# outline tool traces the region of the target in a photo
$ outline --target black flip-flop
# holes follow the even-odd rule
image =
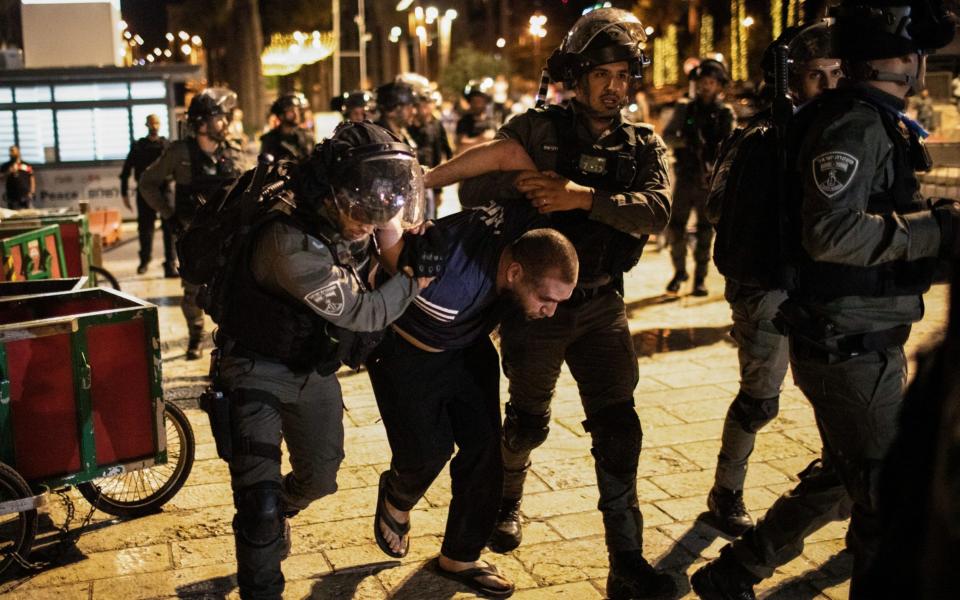
[[[439,558],[432,560],[432,570],[440,576],[457,582],[484,596],[495,598],[507,598],[513,595],[515,587],[512,583],[507,587],[492,587],[484,584],[480,578],[491,576],[505,578],[494,565],[487,563],[482,567],[475,567],[455,572],[444,569],[440,566]]]
[[[375,515],[374,528],[374,536],[377,544],[380,549],[389,556],[396,558],[402,558],[406,556],[409,550],[410,541],[408,537],[404,549],[400,552],[393,551],[383,535],[380,525],[381,521],[395,534],[402,539],[409,534],[410,528],[410,522],[402,523],[397,522],[385,508],[385,484],[387,472],[383,472],[380,477],[377,503]]]

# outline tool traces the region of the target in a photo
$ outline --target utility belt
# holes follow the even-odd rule
[[[598,286],[577,286],[572,293],[570,299],[566,301],[567,305],[573,307],[582,305],[598,297],[611,292],[623,293],[623,286],[622,279],[617,277],[606,283]]]
[[[790,327],[788,332],[792,351],[795,357],[802,360],[811,360],[831,364],[841,362],[864,354],[883,351],[889,348],[904,345],[908,339],[911,331],[911,325],[905,324],[884,330],[826,338],[817,338],[795,327]],[[782,326],[782,321],[775,321],[778,326]]]

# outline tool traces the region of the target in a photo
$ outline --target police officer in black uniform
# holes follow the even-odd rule
[[[229,461],[236,513],[233,521],[241,598],[280,598],[285,586],[280,564],[290,549],[288,517],[336,490],[336,475],[343,456],[342,394],[336,373],[342,359],[358,367],[354,348],[368,346],[372,335],[396,319],[432,278],[412,278],[402,271],[371,292],[366,284],[375,247],[372,240],[374,229],[398,218],[415,222],[422,216],[423,194],[421,170],[411,149],[384,130],[369,123],[342,124],[293,174],[289,195],[279,197],[265,220],[258,220],[239,255],[243,260],[223,294],[213,294],[226,300],[212,311],[219,315],[217,342],[220,361],[214,365],[215,383],[222,394],[216,401],[228,403],[227,429],[217,441],[230,440]],[[291,472],[281,477],[281,436],[290,454]]]
[[[146,169],[140,179],[138,189],[147,205],[158,212],[163,219],[173,219],[172,223],[175,228],[184,228],[191,222],[201,200],[211,199],[223,187],[234,181],[243,171],[243,156],[240,149],[225,138],[231,113],[236,104],[236,94],[227,88],[207,88],[192,99],[187,112],[188,134],[186,138],[171,143],[155,162]],[[181,308],[187,321],[189,337],[186,360],[200,359],[204,327],[204,316],[196,301],[199,287],[183,280],[184,293]],[[175,200],[173,208],[169,206],[163,193],[169,180],[175,182]]]
[[[492,79],[488,78],[480,80],[472,80],[465,86],[463,94],[469,106],[468,112],[459,119],[455,131],[456,135],[457,151],[461,152],[476,145],[493,139],[497,126],[488,110],[491,102],[494,83]]]
[[[580,264],[577,286],[570,300],[561,304],[552,318],[541,323],[528,322],[520,312],[506,316],[501,326],[501,347],[504,370],[510,382],[502,446],[505,470],[503,507],[489,547],[497,551],[510,551],[521,542],[520,502],[532,450],[544,443],[549,430],[551,398],[564,360],[578,384],[587,419],[583,424],[591,436],[607,545],[611,564],[606,591],[611,598],[655,597],[676,592],[672,577],[654,570],[642,556],[642,518],[637,504],[636,479],[641,443],[641,426],[633,404],[633,392],[638,380],[638,366],[622,299],[623,274],[637,262],[648,235],[665,227],[671,206],[665,144],[649,125],[626,122],[621,115],[631,85],[639,80],[646,60],[641,47],[646,37],[639,19],[621,9],[598,9],[579,19],[548,63],[549,75],[577,93],[570,105],[531,110],[504,125],[491,145],[522,146],[540,172],[494,174],[470,180],[461,187],[461,202],[468,206],[481,204],[493,193],[521,192],[575,245]],[[488,148],[483,144],[464,153],[462,157]]]
[[[755,526],[721,550],[720,557],[693,574],[692,587],[706,599],[752,599],[754,585],[802,552],[804,538],[830,521],[851,498],[853,504],[847,543],[854,556],[850,598],[891,597],[888,590],[869,591],[865,576],[879,549],[881,528],[877,504],[880,467],[896,434],[907,372],[903,347],[912,323],[923,318],[923,294],[931,284],[938,256],[951,255],[960,227],[960,207],[950,200],[932,208],[920,195],[916,172],[930,169],[931,163],[921,140],[921,128],[903,115],[905,97],[923,88],[926,53],[950,43],[956,27],[937,4],[922,0],[910,5],[898,0],[849,0],[836,8],[834,31],[836,54],[843,60],[848,79],[804,107],[790,123],[787,189],[793,192],[786,206],[789,299],[780,306],[781,319],[787,325],[793,377],[812,405],[823,445],[823,464],[803,472],[796,487],[779,498]]]
[[[335,106],[335,110],[342,114],[345,121],[358,123],[368,119],[373,112],[375,104],[373,96],[370,92],[363,90],[353,90],[355,91],[346,92],[341,96]]]
[[[376,103],[380,114],[376,124],[387,129],[400,138],[415,150],[417,146],[407,128],[413,124],[416,104],[416,97],[413,87],[403,81],[397,81],[384,84],[376,89]]]
[[[688,279],[685,262],[687,253],[686,230],[691,211],[695,209],[697,220],[693,296],[705,296],[709,294],[704,281],[708,271],[713,230],[707,218],[705,207],[710,178],[720,144],[733,129],[735,118],[732,108],[721,101],[720,95],[729,80],[725,67],[715,59],[704,59],[689,75],[695,83],[696,92],[694,99],[681,101],[664,131],[664,139],[673,149],[676,161],[673,203],[668,230],[671,253],[675,274],[665,289],[672,294],[678,292],[682,283]]]
[[[270,154],[276,160],[286,159],[301,160],[308,157],[314,146],[314,142],[309,132],[301,126],[304,118],[304,111],[310,107],[304,95],[300,93],[287,93],[276,99],[271,106],[271,114],[275,115],[279,120],[278,126],[261,136],[260,140],[261,144],[260,153]]]
[[[120,176],[121,195],[126,209],[132,209],[129,197],[129,178],[132,169],[135,180],[139,182],[141,175],[163,152],[169,143],[166,137],[159,135],[160,121],[158,115],[152,114],[146,117],[148,135],[135,141],[132,145],[124,164]],[[138,274],[146,273],[151,257],[157,211],[148,206],[138,188],[136,202],[140,250],[139,254],[140,260],[137,270]],[[172,224],[165,220],[161,220],[164,250],[164,273],[166,277],[178,277],[175,264],[176,259]]]

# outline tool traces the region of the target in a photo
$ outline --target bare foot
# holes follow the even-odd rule
[[[489,563],[482,561],[464,562],[451,559],[440,554],[438,561],[440,568],[449,572],[454,573],[473,568],[488,566]],[[500,588],[505,589],[511,587],[512,583],[507,579],[501,575],[490,575],[477,578],[483,585],[492,588]]]
[[[379,525],[384,538],[391,550],[396,553],[401,553],[405,550],[409,542],[409,533],[403,536],[399,536],[390,529],[381,518]],[[384,498],[383,505],[388,514],[399,524],[403,524],[409,522],[409,511],[401,511],[392,506],[388,499]]]

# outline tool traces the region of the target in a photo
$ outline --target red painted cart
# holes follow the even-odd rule
[[[154,512],[178,492],[192,469],[195,447],[191,426],[180,408],[163,402],[159,337],[156,306],[105,287],[31,295],[0,297],[0,572],[27,556],[36,530],[37,511],[48,491],[74,485],[95,507],[117,516],[135,516]]]

